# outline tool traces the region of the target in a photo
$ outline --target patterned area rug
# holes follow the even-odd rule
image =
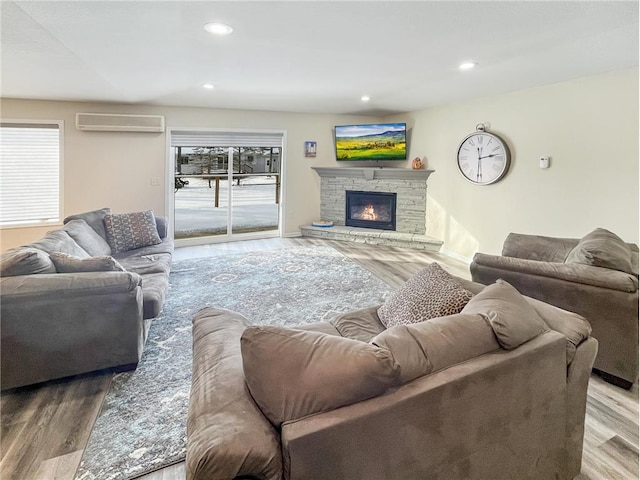
[[[392,289],[372,274],[333,249],[325,246],[305,246],[273,250],[185,260],[174,263],[170,279],[170,288],[162,314],[152,322],[143,357],[135,371],[116,375],[95,425],[76,476],[76,480],[121,480],[133,478],[184,459],[186,450],[186,424],[191,375],[192,346],[191,319],[198,310],[206,306],[217,306],[241,312],[254,324],[292,326],[330,319],[342,312],[382,303]]]

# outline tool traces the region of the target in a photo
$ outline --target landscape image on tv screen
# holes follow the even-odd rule
[[[384,124],[349,125],[335,126],[336,155],[337,160],[342,161],[348,160],[353,161],[361,160],[365,161],[376,160],[406,160],[406,123],[386,123]]]

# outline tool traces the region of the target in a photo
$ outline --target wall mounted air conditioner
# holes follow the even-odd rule
[[[107,114],[87,113],[76,113],[76,126],[77,130],[90,131],[134,132],[164,132],[165,128],[165,120],[164,116],[156,115]]]

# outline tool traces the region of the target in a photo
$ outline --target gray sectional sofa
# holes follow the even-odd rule
[[[386,328],[377,306],[344,314],[332,320],[294,328],[252,326],[240,313],[206,307],[193,318],[193,373],[187,427],[187,480],[230,479],[408,479],[484,480],[513,479],[570,479],[580,473],[588,381],[598,342],[590,336],[590,325],[580,316],[523,296],[502,281],[488,287],[459,279],[460,284],[474,295],[460,313]],[[430,302],[431,291],[416,288],[405,289]],[[395,313],[404,308],[396,302]]]
[[[152,212],[138,212],[147,222],[147,231],[139,230],[135,223],[124,223],[119,230],[105,228],[105,221],[134,214],[112,215],[108,208],[66,217],[62,228],[48,232],[41,240],[5,251],[0,260],[0,308],[1,386],[3,390],[103,369],[127,370],[135,368],[142,354],[150,322],[145,320],[155,318],[161,311],[169,284],[169,276],[174,243],[167,235],[166,218],[154,216]],[[144,245],[131,249],[141,237]],[[150,231],[149,222],[153,222],[154,230]]]

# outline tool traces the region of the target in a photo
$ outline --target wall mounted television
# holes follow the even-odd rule
[[[335,127],[336,160],[341,161],[373,161],[406,160],[407,156],[406,143],[406,123],[381,123],[379,124],[343,125]]]

